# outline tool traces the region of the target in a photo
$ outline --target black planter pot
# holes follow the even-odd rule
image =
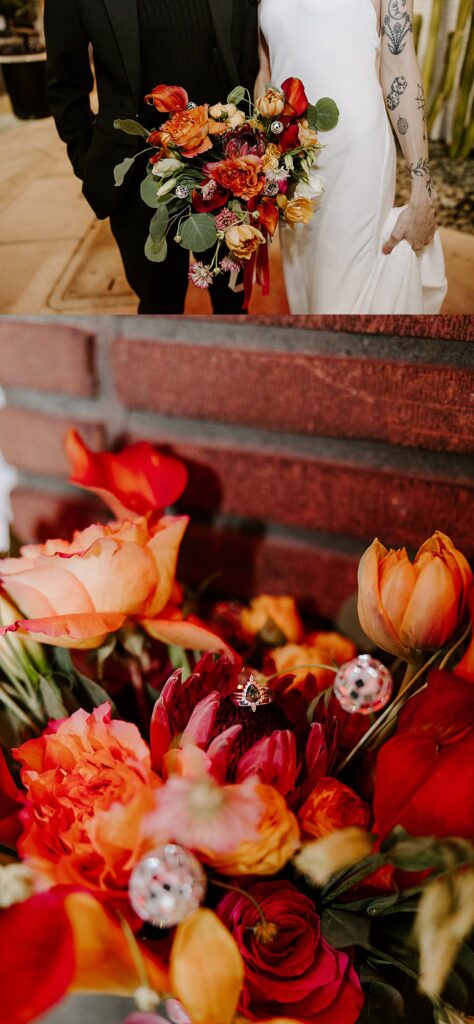
[[[10,98],[13,110],[16,117],[23,120],[44,118],[50,116],[46,84],[46,61],[44,55],[29,54],[29,55],[0,57],[5,86]]]

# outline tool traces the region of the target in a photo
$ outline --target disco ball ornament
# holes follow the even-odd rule
[[[175,196],[179,199],[183,200],[189,198],[189,189],[186,185],[178,184],[175,190]]]
[[[273,181],[269,180],[265,186],[264,191],[264,195],[271,197],[276,196],[279,192],[279,186],[278,182]]]
[[[131,906],[141,919],[159,928],[169,928],[180,923],[200,906],[205,896],[207,882],[205,873],[199,861],[186,849],[176,844],[166,843],[152,850],[134,868],[129,881],[129,895]]]
[[[191,101],[190,100],[187,104],[186,109],[188,110],[192,110],[197,108],[197,104],[195,102]]]
[[[272,123],[271,128],[272,133],[276,135],[280,135],[283,131],[284,130],[284,126],[282,122],[277,120]]]
[[[378,660],[367,654],[363,654],[341,666],[336,674],[334,686],[334,694],[344,710],[349,713],[370,714],[378,712],[389,702],[393,689],[393,680],[390,671]]]

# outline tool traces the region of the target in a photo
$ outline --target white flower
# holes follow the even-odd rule
[[[4,909],[18,903],[26,901],[33,894],[33,885],[34,877],[32,871],[26,864],[20,863],[11,863],[0,867],[0,908]]]
[[[175,158],[163,158],[156,163],[153,167],[152,174],[158,177],[166,177],[185,166],[182,162]]]
[[[158,198],[162,197],[170,192],[176,187],[177,183],[177,178],[171,178],[159,187],[157,193]]]
[[[295,198],[307,198],[313,201],[319,199],[324,192],[324,184],[322,179],[318,176],[314,174],[311,174],[308,181],[300,181],[297,186],[295,192]]]

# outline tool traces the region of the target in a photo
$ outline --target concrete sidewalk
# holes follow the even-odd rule
[[[2,98],[0,105],[0,135],[2,150],[0,173],[0,314],[81,314],[134,313],[136,301],[125,280],[118,254],[107,223],[97,221],[81,193],[80,183],[72,173],[63,144],[58,139],[52,119],[28,122],[18,122],[9,111],[6,98]],[[474,313],[474,236],[445,227],[442,231],[450,290],[442,313]],[[288,312],[277,241],[271,251],[272,290],[269,298],[263,299],[259,289],[255,288],[250,312],[278,315]],[[186,313],[199,315],[211,312],[208,295],[190,286]]]

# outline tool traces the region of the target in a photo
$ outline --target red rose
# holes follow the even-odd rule
[[[400,715],[396,733],[381,749],[377,760],[374,804],[375,832],[383,838],[398,824],[414,835],[456,836],[471,839],[474,816],[474,688],[472,683],[449,672],[435,670],[429,674],[427,688],[407,703]]]
[[[287,881],[267,881],[248,887],[248,892],[259,905],[265,919],[264,923],[255,905],[245,897],[230,892],[219,904],[216,912],[233,936],[243,957],[245,974],[239,1010],[248,1018],[255,1020],[281,1016],[282,1012],[302,1022],[318,1020],[318,1024],[353,1024],[359,1016],[364,1000],[359,980],[347,953],[332,948],[321,935],[320,919],[311,900]]]

